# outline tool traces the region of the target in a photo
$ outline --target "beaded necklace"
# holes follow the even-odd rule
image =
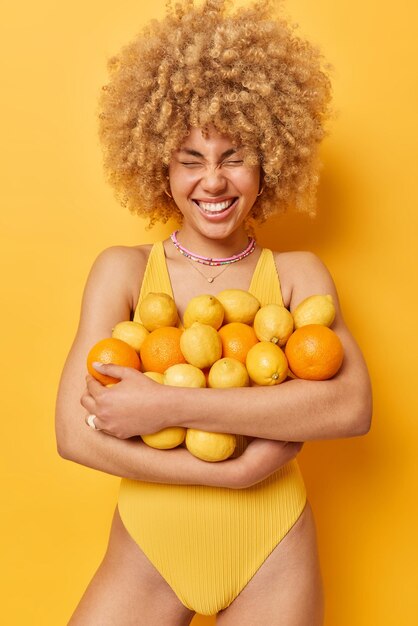
[[[242,260],[251,254],[255,250],[256,242],[253,237],[249,237],[247,247],[241,252],[230,257],[222,258],[214,258],[202,256],[191,252],[179,243],[177,239],[178,229],[170,235],[171,240],[180,253],[190,260],[206,265],[215,266],[228,265]]]

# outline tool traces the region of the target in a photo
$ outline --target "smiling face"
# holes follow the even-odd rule
[[[220,239],[227,238],[237,231],[245,232],[243,224],[245,218],[251,210],[257,197],[260,185],[260,167],[244,164],[242,150],[234,145],[228,137],[211,128],[207,135],[203,135],[201,129],[193,128],[181,147],[174,153],[169,166],[170,189],[174,200],[184,217],[183,229],[191,230],[211,239]]]

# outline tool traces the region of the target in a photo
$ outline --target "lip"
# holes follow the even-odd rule
[[[234,212],[238,203],[239,198],[237,196],[235,200],[229,208],[220,213],[216,214],[211,214],[204,211],[197,203],[195,199],[191,200],[194,206],[204,218],[210,222],[219,222],[224,220],[228,218],[230,214]],[[198,201],[200,202],[211,203],[215,204],[221,202],[232,199],[230,195],[229,197],[205,199],[199,198]]]
[[[191,199],[195,202],[214,203],[220,203],[225,201],[229,201],[237,197],[232,195],[225,196],[227,195],[219,197],[213,198],[215,197],[205,198],[201,197],[193,198]]]

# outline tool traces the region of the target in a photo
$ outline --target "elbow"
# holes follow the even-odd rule
[[[371,393],[365,393],[355,402],[348,416],[348,422],[346,425],[347,430],[346,435],[348,437],[364,436],[370,431],[372,418],[372,413],[373,409],[372,404],[372,398]]]
[[[71,460],[70,456],[69,446],[64,443],[64,442],[57,440],[57,449],[58,455],[62,458],[66,460]]]
[[[358,416],[357,420],[353,424],[351,436],[355,437],[358,436],[363,436],[367,434],[370,430],[371,426],[371,413],[365,413],[362,415]]]
[[[71,452],[71,448],[68,444],[68,443],[61,440],[60,441],[57,437],[57,451],[60,457],[65,460],[73,460]]]
[[[58,430],[56,432],[56,445],[59,456],[65,460],[75,461],[75,448],[68,433],[62,432]]]

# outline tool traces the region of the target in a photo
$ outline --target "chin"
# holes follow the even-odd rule
[[[237,230],[238,226],[230,224],[210,224],[200,228],[199,227],[199,232],[208,238],[216,240],[221,240],[226,239],[230,236]]]
[[[213,239],[225,239],[229,237],[239,230],[245,229],[244,220],[240,220],[238,221],[231,216],[228,220],[216,222],[211,222],[199,219],[196,223],[196,227],[201,234]]]

